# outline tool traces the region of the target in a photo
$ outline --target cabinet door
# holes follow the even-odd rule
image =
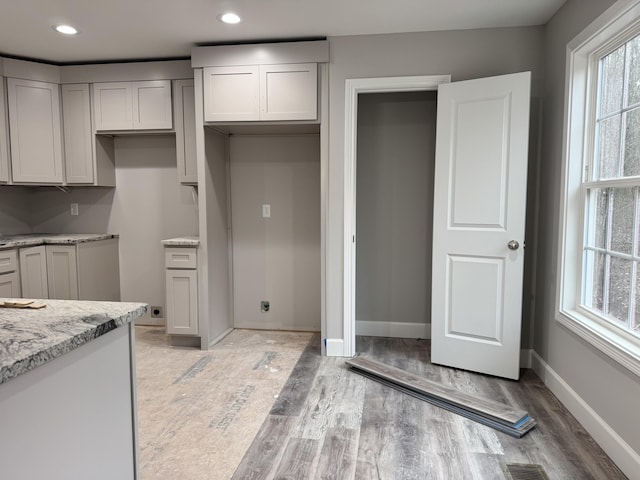
[[[133,129],[133,114],[131,86],[130,82],[112,82],[108,83],[96,83],[93,85],[94,97],[95,125],[96,131],[125,130],[129,130]]]
[[[17,272],[11,272],[13,273],[0,274],[0,298],[21,298],[21,291],[20,287],[19,276]]]
[[[9,161],[8,138],[5,98],[6,94],[5,81],[3,77],[0,77],[0,183],[5,183],[9,181]]]
[[[77,272],[76,249],[75,245],[47,245],[45,249],[46,251],[46,266],[49,298],[53,299],[70,300],[78,300],[78,281]],[[100,275],[96,271],[95,275]]]
[[[62,96],[63,125],[65,153],[65,176],[68,184],[90,184],[94,182],[93,155],[89,84],[68,84],[61,87]]]
[[[168,334],[180,334],[197,335],[198,331],[197,316],[197,270],[166,270],[166,277],[167,313],[166,320]]]
[[[178,80],[174,82],[174,105],[176,140],[176,150],[178,174],[179,182],[185,184],[197,184],[196,155],[195,120],[195,103],[194,80]]]
[[[203,70],[204,76],[203,80],[204,96],[204,120],[208,122],[231,121],[254,121],[260,119],[259,98],[259,66],[235,66],[233,67],[208,67]]]
[[[305,64],[277,65],[260,65],[260,120],[312,120],[317,118],[317,66],[314,62]]]
[[[8,93],[11,158],[12,173],[14,182],[37,183],[62,183],[62,145],[60,111],[59,88],[57,84],[9,78],[7,82]]]
[[[19,255],[20,271],[20,278],[22,293],[24,298],[41,299],[48,299],[47,274],[47,270],[45,246],[40,246],[20,249]]]
[[[171,82],[167,80],[132,82],[132,88],[133,110],[133,130],[156,129],[170,129],[173,127],[172,116],[171,93]]]

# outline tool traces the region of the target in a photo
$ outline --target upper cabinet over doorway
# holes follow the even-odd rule
[[[206,47],[197,47],[192,50],[192,64],[195,69],[202,67],[203,75],[203,100],[204,122],[213,123],[248,122],[318,121],[318,63],[328,62],[328,41],[309,41],[304,42]]]

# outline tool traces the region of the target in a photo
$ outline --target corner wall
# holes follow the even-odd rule
[[[30,206],[31,200],[30,190],[28,187],[8,186],[0,186],[0,236],[25,233],[31,232],[31,210]]]
[[[563,145],[566,44],[615,2],[611,0],[569,0],[550,21],[545,31],[545,55],[546,61],[544,91],[543,147],[540,180],[537,291],[534,337],[534,368],[556,394],[630,478],[640,478],[640,425],[637,414],[638,400],[640,396],[640,379],[624,368],[557,323],[555,300],[557,280],[558,239]]]

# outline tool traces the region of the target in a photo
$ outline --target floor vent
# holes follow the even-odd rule
[[[541,465],[533,464],[504,464],[504,470],[507,480],[549,480],[549,478],[544,471]]]

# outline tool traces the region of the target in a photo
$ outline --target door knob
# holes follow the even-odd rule
[[[519,247],[519,242],[515,240],[512,240],[508,242],[508,248],[511,250],[517,250]]]

